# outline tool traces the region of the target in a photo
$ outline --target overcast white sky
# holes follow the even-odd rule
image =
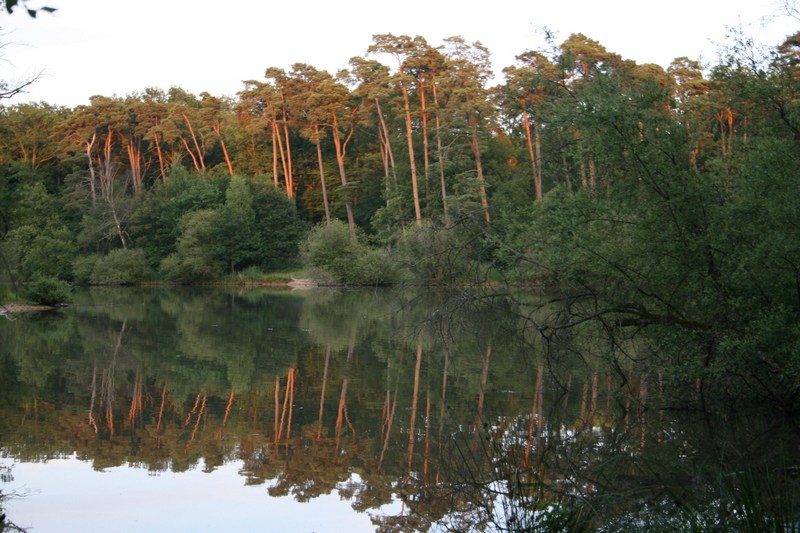
[[[0,80],[18,80],[40,71],[45,74],[26,94],[5,103],[40,101],[71,107],[87,103],[90,95],[123,96],[151,86],[166,89],[177,85],[195,94],[205,91],[218,96],[235,96],[246,79],[262,80],[266,67],[288,68],[297,61],[332,72],[347,67],[350,57],[365,54],[374,34],[389,33],[422,36],[435,47],[446,37],[460,35],[469,42],[480,41],[490,50],[496,71],[515,63],[515,55],[541,46],[540,27],[547,27],[557,33],[559,43],[573,33],[581,32],[624,58],[667,66],[677,56],[713,62],[728,26],[743,26],[751,37],[773,46],[800,28],[800,21],[785,15],[784,0],[580,0],[403,0],[399,2],[366,0],[29,0],[29,6],[46,5],[59,9],[53,16],[43,13],[31,20],[21,11],[9,16],[0,13],[2,40],[13,44],[1,49]]]

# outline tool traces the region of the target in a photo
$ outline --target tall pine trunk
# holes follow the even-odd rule
[[[327,189],[326,185],[323,160],[321,146],[321,142],[319,130],[319,125],[315,124],[316,144],[319,170],[325,215],[326,225],[330,225],[331,221],[330,210],[327,193]]]
[[[345,205],[349,228],[350,228],[351,237],[355,238],[355,222],[350,194],[347,188],[348,183],[344,164],[344,160],[346,149],[347,138],[343,143],[341,139],[338,126],[338,119],[334,112],[332,129],[337,163],[342,186],[345,190]]]
[[[477,177],[479,184],[479,192],[481,204],[486,222],[491,222],[487,196],[480,152],[480,147],[477,127],[477,123],[474,119],[470,119],[472,130],[472,134],[470,138],[470,143],[475,161]]]
[[[412,191],[415,213],[415,220],[417,225],[421,225],[421,211],[419,198],[417,174],[412,134],[412,125],[408,92],[405,86],[401,86],[401,91],[403,96],[404,104],[406,134],[409,156],[410,171],[412,184]]]

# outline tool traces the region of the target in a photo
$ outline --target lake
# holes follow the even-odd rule
[[[6,522],[35,531],[301,531],[305,532],[570,530],[578,525],[595,530],[741,529],[742,524],[797,523],[799,449],[796,423],[768,406],[744,411],[728,404],[714,405],[695,388],[678,388],[651,359],[641,358],[633,341],[621,358],[589,335],[558,343],[529,326],[531,313],[547,313],[543,308],[474,291],[309,290],[210,288],[106,288],[77,292],[74,306],[0,320],[0,487]]]

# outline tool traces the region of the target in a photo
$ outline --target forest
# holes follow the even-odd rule
[[[800,32],[767,49],[734,30],[714,66],[681,56],[667,68],[628,61],[581,33],[520,54],[495,86],[487,48],[455,36],[433,47],[422,36],[375,35],[364,56],[351,58],[348,69],[332,74],[305,64],[265,69],[263,79],[247,81],[235,97],[191,94],[177,86],[123,96],[93,96],[88,104],[69,109],[42,102],[0,106],[0,244],[3,299],[54,304],[69,301],[72,286],[156,283],[262,283],[300,273],[326,284],[363,285],[481,286],[512,297],[519,287],[542,291],[563,304],[563,311],[546,319],[523,317],[529,327],[550,341],[588,323],[610,338],[610,350],[625,350],[621,341],[635,335],[685,376],[767,396],[786,410],[796,409],[800,387],[800,226],[797,222],[800,160]]]

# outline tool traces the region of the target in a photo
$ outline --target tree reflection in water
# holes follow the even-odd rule
[[[355,512],[371,514],[379,531],[439,530],[468,531],[737,529],[798,522],[797,447],[794,421],[766,409],[756,414],[707,403],[702,411],[689,393],[674,388],[657,368],[605,366],[574,347],[558,352],[518,337],[519,325],[502,306],[473,306],[458,297],[388,292],[303,293],[159,290],[91,291],[82,306],[51,314],[27,316],[0,326],[2,454],[22,463],[76,455],[99,470],[125,464],[155,472],[183,472],[202,463],[209,473],[225,463],[240,461],[243,484],[266,485],[269,497],[290,496],[301,502],[336,492]],[[402,501],[402,513],[387,518],[374,511],[393,501]],[[445,307],[457,301],[459,311]]]

